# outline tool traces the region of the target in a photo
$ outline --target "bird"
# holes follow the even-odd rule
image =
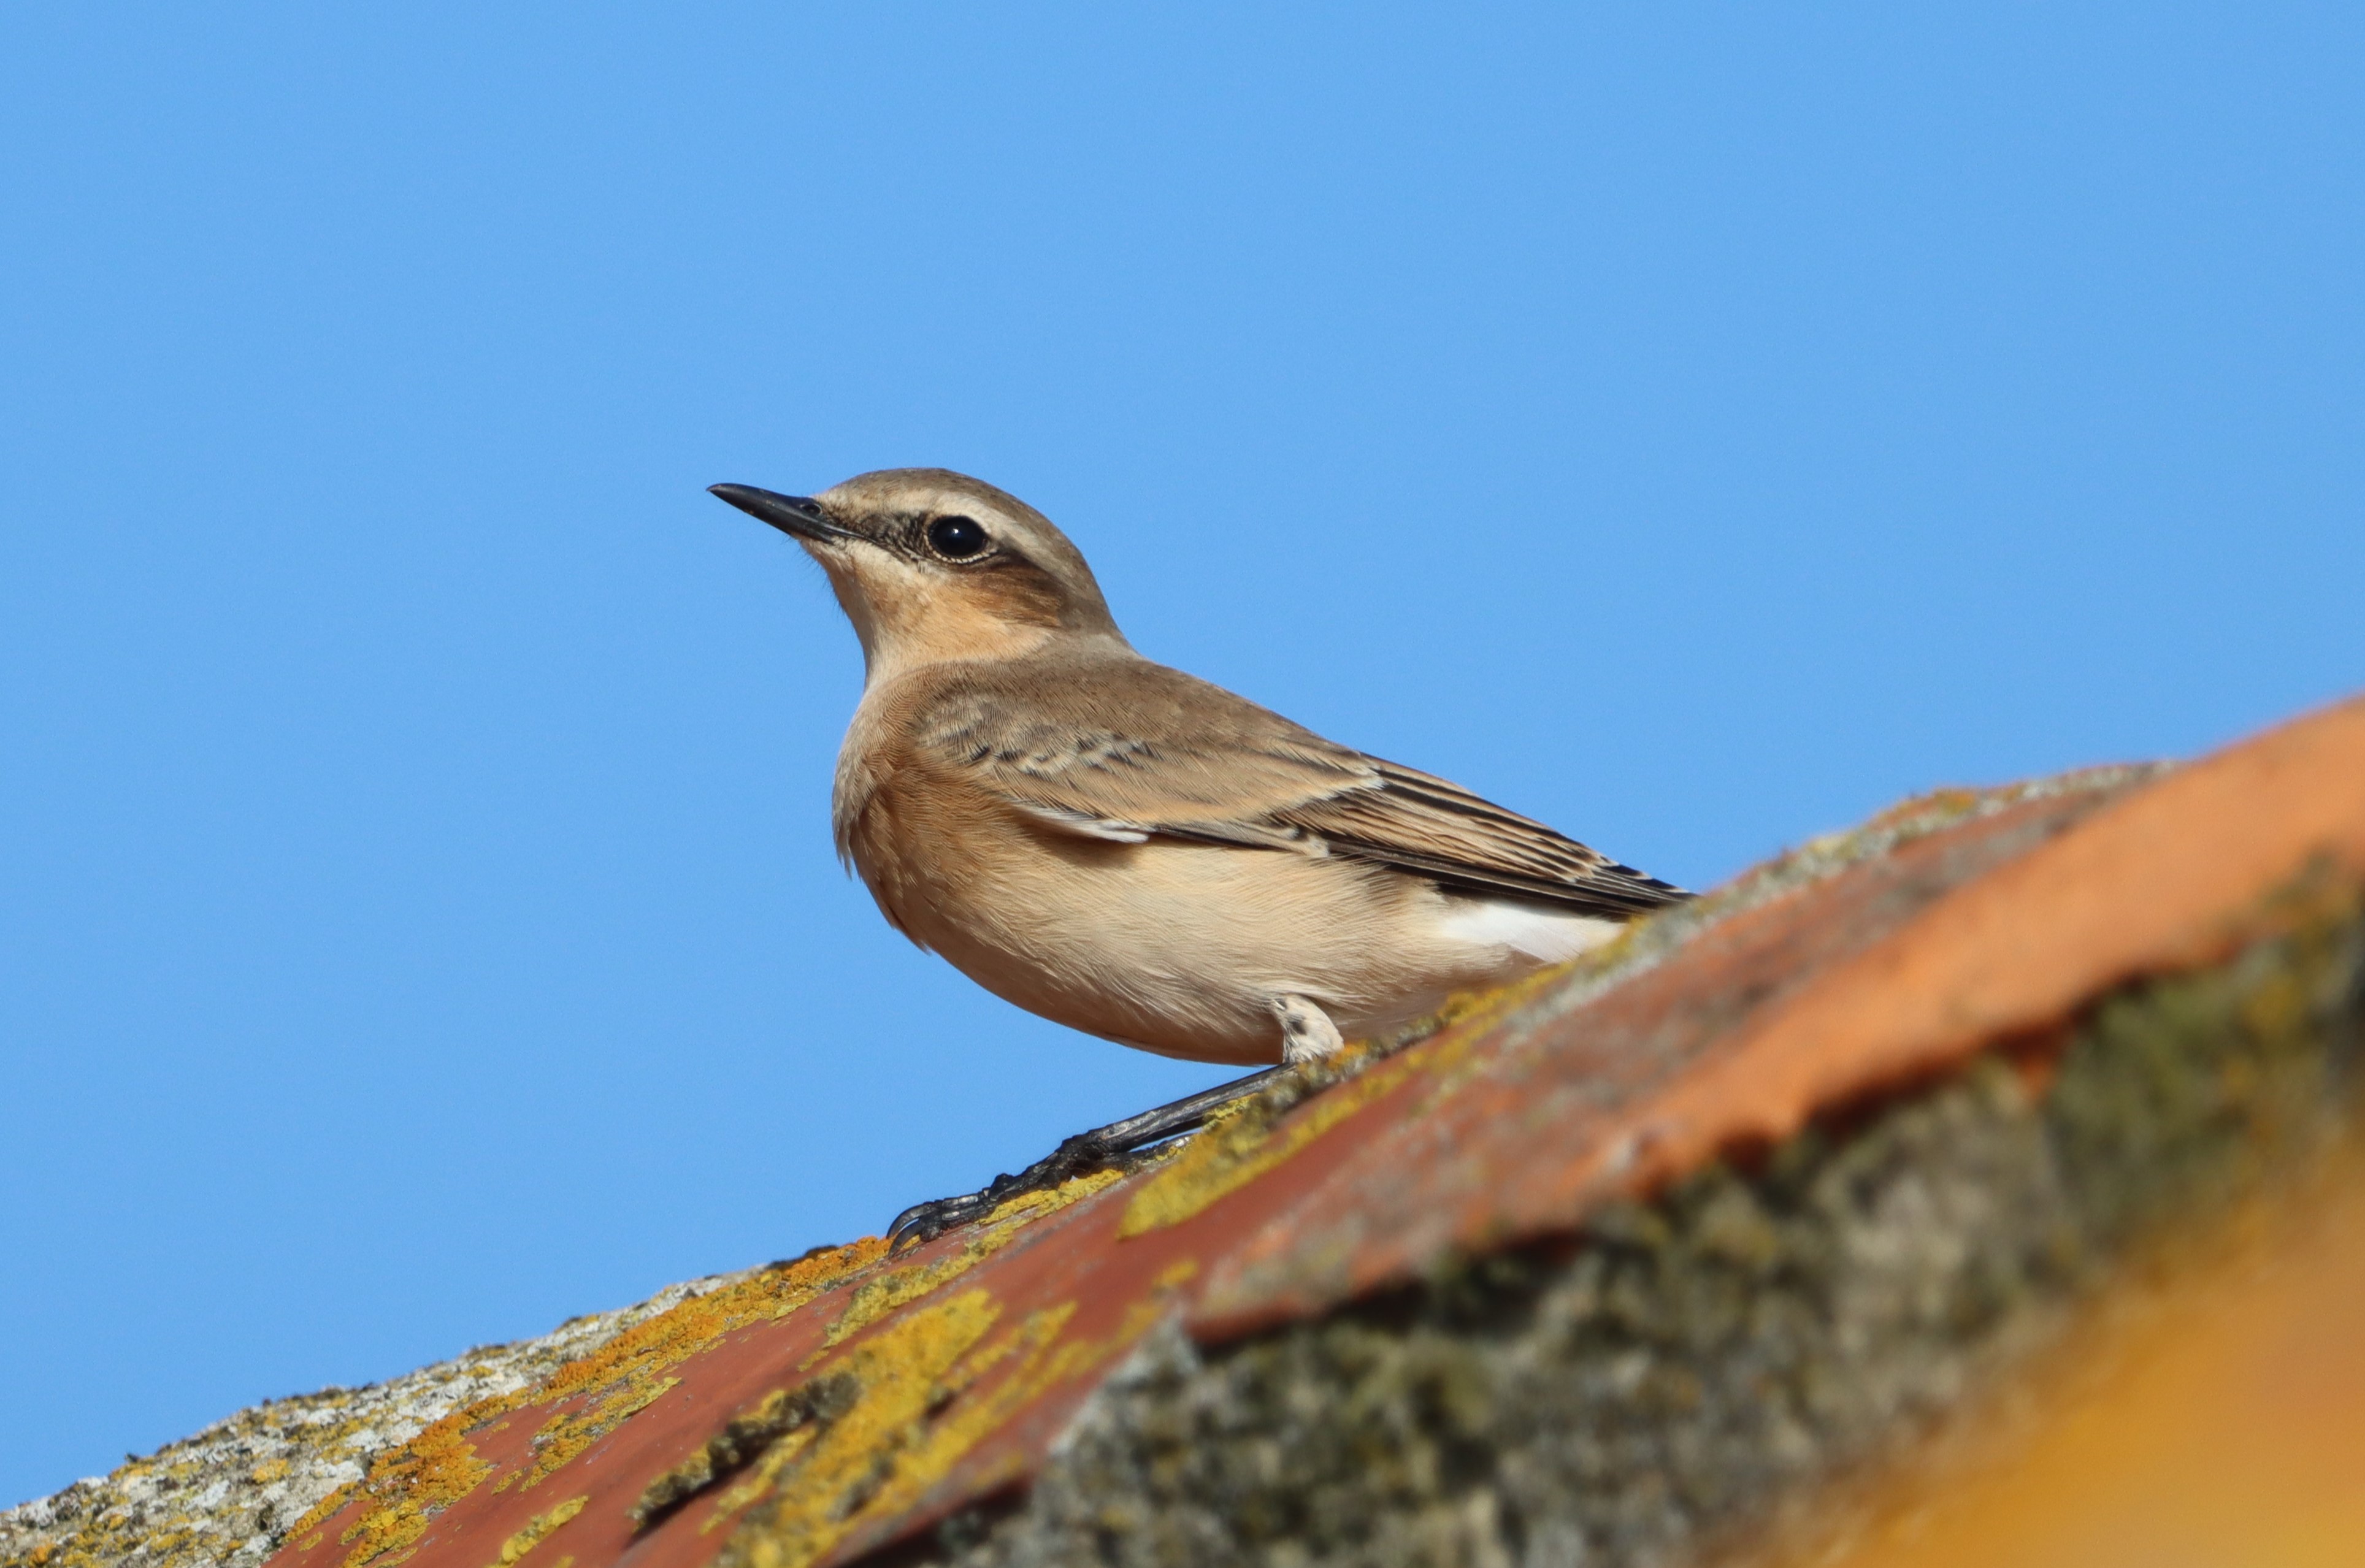
[[[1433,1012],[1451,993],[1508,981],[1602,944],[1631,921],[1691,895],[1444,778],[1332,741],[1229,690],[1146,657],[1123,636],[1083,554],[1045,514],[991,484],[945,468],[866,472],[809,497],[724,483],[710,492],[792,538],[822,568],[862,648],[865,684],[837,760],[831,804],[835,845],[891,926],[1008,1002],[1086,1033],[1168,1058],[1283,1068],[1320,1059]]]

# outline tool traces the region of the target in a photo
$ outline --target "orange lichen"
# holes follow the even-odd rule
[[[561,1369],[530,1397],[536,1403],[562,1399],[620,1382],[652,1378],[752,1321],[786,1316],[884,1255],[886,1244],[878,1238],[867,1238],[846,1246],[830,1249],[780,1268],[764,1271],[743,1281],[685,1302],[617,1336],[599,1350]]]
[[[386,1553],[406,1551],[424,1534],[431,1516],[473,1491],[491,1472],[464,1434],[474,1423],[471,1410],[462,1410],[433,1423],[376,1467],[364,1487],[376,1500],[359,1518],[342,1532],[338,1540],[353,1548],[345,1560],[345,1568],[357,1568]]]
[[[299,1540],[347,1506],[357,1494],[372,1498],[370,1506],[340,1535],[340,1544],[353,1544],[346,1568],[409,1549],[422,1537],[432,1516],[476,1489],[492,1473],[465,1438],[523,1407],[581,1396],[594,1401],[588,1409],[555,1415],[537,1434],[531,1465],[503,1477],[496,1488],[505,1490],[521,1477],[530,1488],[674,1385],[667,1372],[746,1323],[791,1312],[884,1255],[885,1242],[869,1238],[753,1275],[675,1305],[620,1334],[593,1353],[566,1363],[542,1384],[484,1399],[448,1415],[378,1461],[364,1480],[331,1493],[297,1522],[289,1535]]]
[[[351,1482],[335,1489],[323,1497],[297,1519],[289,1531],[290,1539],[302,1538],[300,1549],[308,1551],[320,1544],[321,1533],[319,1529],[345,1506],[363,1485],[363,1482]]]

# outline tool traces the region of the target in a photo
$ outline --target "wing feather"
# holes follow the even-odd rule
[[[1690,896],[1447,780],[1345,748],[1221,689],[1138,658],[1098,657],[1014,673],[1011,666],[985,666],[948,678],[914,714],[913,743],[933,765],[967,777],[1048,830],[1124,844],[1156,836],[1273,850],[1347,856],[1418,875],[1455,891],[1539,902],[1620,921]]]

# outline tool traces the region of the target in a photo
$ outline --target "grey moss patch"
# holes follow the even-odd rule
[[[1094,1399],[1023,1503],[961,1515],[896,1555],[980,1568],[1077,1564],[1668,1564],[1762,1529],[1867,1459],[1910,1447],[2072,1320],[2101,1285],[2166,1267],[2177,1239],[2270,1182],[2302,1180],[2356,1125],[2356,1059],[2365,1025],[2365,928],[2352,894],[2298,900],[2289,931],[2216,970],[2133,987],[2102,1002],[2079,1025],[2046,1089],[2001,1059],[1802,1134],[1754,1170],[1710,1169],[1650,1203],[1620,1205],[1558,1246],[1457,1262],[1414,1289],[1214,1351],[1162,1332]]]
[[[540,1338],[477,1350],[387,1382],[356,1388],[332,1388],[253,1406],[102,1477],[82,1480],[54,1495],[0,1512],[0,1564],[9,1568],[257,1568],[310,1508],[364,1473],[372,1461],[465,1405],[526,1388],[647,1317],[732,1282],[735,1274],[678,1284],[633,1307],[576,1318]]]

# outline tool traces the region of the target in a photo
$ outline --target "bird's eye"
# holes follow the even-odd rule
[[[960,515],[940,516],[931,521],[926,532],[927,542],[934,552],[947,561],[963,561],[975,558],[987,548],[989,537],[984,528],[973,519]]]

